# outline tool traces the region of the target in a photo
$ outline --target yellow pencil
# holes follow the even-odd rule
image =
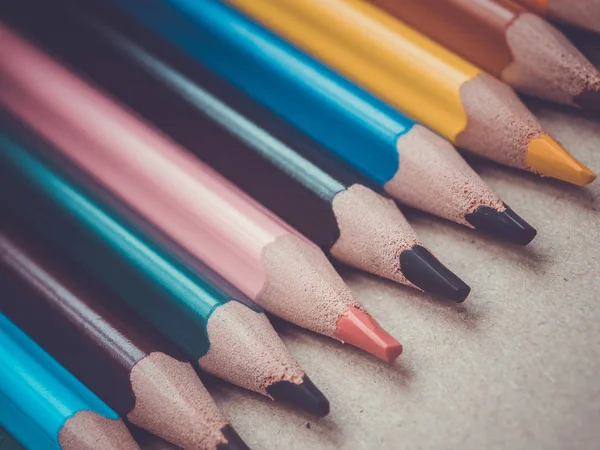
[[[545,132],[532,114],[509,87],[376,7],[361,0],[226,0],[232,5],[403,112],[447,138],[458,146],[500,163],[579,185],[589,184],[597,175],[572,156],[557,142]]]

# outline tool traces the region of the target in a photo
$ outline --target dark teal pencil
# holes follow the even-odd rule
[[[328,402],[293,359],[263,313],[248,307],[236,300],[247,300],[200,263],[182,258],[183,254],[157,232],[126,210],[113,198],[72,167],[68,175],[40,157],[38,152],[41,148],[46,155],[55,151],[29,137],[23,142],[25,134],[21,131],[18,144],[5,133],[0,134],[0,202],[62,251],[153,325],[166,337],[185,351],[190,359],[204,370],[218,377],[281,401],[286,401],[313,414],[323,415],[328,413]]]

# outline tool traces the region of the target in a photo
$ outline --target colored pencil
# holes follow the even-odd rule
[[[11,296],[0,296],[0,310],[53,357],[119,414],[131,423],[186,449],[247,449],[219,409],[189,363],[148,326],[144,324],[100,286],[74,265],[69,263],[57,252],[44,247],[30,233],[16,232],[14,227],[5,227],[0,233],[0,278],[3,289],[9,289]]]
[[[4,44],[0,50],[0,70],[5,80],[0,99],[7,107],[53,144],[57,150],[106,187],[190,253],[205,263],[266,310],[297,325],[354,345],[388,361],[396,359],[401,352],[401,345],[381,327],[356,300],[320,249],[254,201],[187,151],[81,80],[3,26],[0,31]]]
[[[40,347],[4,315],[0,312],[0,424],[27,449],[71,449],[75,450],[94,449],[138,449],[137,445],[119,416]],[[9,297],[9,301],[20,302],[19,298],[3,285],[2,290],[2,297]]]
[[[162,335],[185,351],[187,357],[205,371],[239,386],[262,394],[279,401],[287,402],[312,414],[325,415],[329,410],[328,402],[293,359],[264,315],[245,306],[237,300],[245,299],[197,263],[192,269],[176,251],[168,251],[168,243],[133,215],[126,212],[112,199],[87,180],[70,177],[54,168],[37,155],[41,153],[48,155],[54,151],[18,129],[22,144],[0,134],[1,171],[3,184],[0,194],[1,201],[12,213],[90,274],[133,310],[154,326]]]
[[[18,441],[11,436],[4,428],[0,426],[0,450],[24,450],[22,446],[18,442]]]
[[[290,224],[337,259],[354,267],[460,302],[469,294],[469,287],[445,267],[429,252],[393,202],[377,194],[362,184],[360,177],[335,160],[315,142],[295,131],[293,127],[243,93],[196,65],[192,68],[194,78],[201,86],[132,42],[117,34],[79,25],[75,18],[67,19],[68,14],[54,15],[49,11],[41,16],[44,23],[30,23],[38,42],[54,54],[64,56],[65,61],[164,131],[266,207]],[[172,55],[178,50],[165,47],[166,55]]]
[[[202,8],[193,11],[194,22],[164,4],[146,3],[143,16],[144,20],[188,53],[200,59],[225,78],[294,125],[365,176],[373,183],[404,204],[421,209],[464,225],[482,230],[524,245],[534,238],[536,231],[502,202],[472,170],[449,143],[398,113],[370,95],[229,8],[216,2],[203,1]],[[118,31],[125,33],[133,27],[125,23]],[[240,66],[253,70],[239,70]]]
[[[600,0],[516,0],[541,15],[555,20],[600,33]]]
[[[510,88],[378,8],[362,0],[228,0],[234,5],[395,107],[448,139],[458,146],[499,163],[579,185],[589,184],[597,175],[576,159],[542,129],[541,125]],[[205,3],[185,0],[168,0],[192,14]],[[129,3],[139,3],[134,0],[120,0]]]
[[[549,100],[575,106],[600,110],[600,73],[572,43],[556,28],[518,4],[508,0],[408,0],[401,2],[390,0],[367,0],[424,34],[523,93]]]

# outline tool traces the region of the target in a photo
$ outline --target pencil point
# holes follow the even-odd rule
[[[400,256],[400,266],[405,277],[412,283],[426,292],[438,295],[458,303],[463,302],[470,293],[470,287],[451,271],[447,268],[433,255],[425,248],[419,245],[413,245],[411,248],[403,251]]]
[[[480,206],[472,213],[465,216],[466,220],[477,229],[508,240],[514,243],[524,246],[531,242],[538,232],[535,229],[506,205],[504,205],[506,209],[502,212],[488,206]]]
[[[182,362],[165,353],[154,351],[136,363],[130,374],[132,390],[135,400],[134,408],[127,414],[127,419],[133,424],[164,439],[182,448],[200,448],[211,442],[213,446],[222,439],[221,430],[225,428],[227,421],[189,363]]]
[[[218,450],[251,450],[244,442],[230,424],[226,426],[222,428],[222,434],[228,442],[224,443],[220,443],[217,447]]]
[[[320,417],[326,416],[329,412],[330,408],[328,400],[306,375],[303,375],[301,383],[297,384],[293,382],[285,380],[277,381],[267,387],[267,392],[275,401],[279,401],[293,405],[312,415]]]
[[[543,176],[551,177],[580,186],[583,186],[590,183],[596,179],[597,175],[574,157],[557,142],[549,136],[545,134],[540,137],[531,140],[528,146],[526,161],[527,165],[531,167],[533,171],[537,172]]]
[[[574,98],[574,102],[579,106],[584,109],[592,111],[600,111],[600,90],[586,90],[581,93]]]
[[[81,410],[77,412],[66,421],[58,433],[58,438],[59,448],[67,450],[74,449],[99,449],[103,448],[108,449],[117,448],[125,450],[130,450],[139,449],[139,447],[121,419],[110,419],[91,410]]]
[[[394,361],[402,352],[402,345],[394,338],[390,335],[371,317],[366,313],[354,307],[349,307],[345,314],[340,317],[337,326],[337,338],[342,341],[348,343],[364,350],[383,360],[390,362]]]

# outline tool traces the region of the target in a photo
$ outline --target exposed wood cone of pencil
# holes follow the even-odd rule
[[[548,100],[588,109],[600,109],[600,73],[568,39],[564,34],[551,24],[516,3],[506,0],[443,0],[411,0],[396,2],[392,0],[367,0],[373,4],[414,28],[472,63],[504,81],[518,91]]]
[[[183,448],[194,449],[242,450],[247,448],[212,399],[192,367],[179,352],[163,340],[160,336],[78,268],[24,229],[22,224],[13,223],[0,229],[0,263],[3,285],[18,296],[18,301],[5,295],[0,298],[0,309],[59,362],[130,422]]]
[[[195,69],[192,80],[146,50],[106,27],[86,27],[71,20],[65,20],[64,16],[52,19],[53,27],[32,23],[32,27],[38,40],[94,81],[169,135],[270,210],[278,215],[337,259],[352,266],[457,302],[464,301],[471,289],[448,269],[427,249],[392,200],[382,197],[363,184],[362,178],[327,154],[316,142],[297,132],[287,123],[249,97],[205,70]],[[149,88],[153,93],[150,99],[146,94]],[[174,51],[167,49],[167,55]]]
[[[134,450],[139,448],[120,417],[87,387],[68,371],[4,314],[0,312],[0,396],[1,403],[0,421],[27,449],[95,450],[119,448],[125,450]],[[18,295],[8,290],[2,294],[9,296],[11,301],[18,302]]]
[[[533,11],[543,16],[553,20],[599,33],[600,33],[600,0],[516,0]]]
[[[581,186],[591,183],[597,175],[572,155],[543,129],[537,120],[509,87],[385,12],[363,0],[227,0],[232,4],[401,111],[445,137],[458,146],[499,163]]]
[[[380,326],[355,299],[320,249],[261,207],[199,160],[73,75],[3,25],[0,32],[3,44],[0,50],[0,68],[3,76],[0,99],[7,108],[57,147],[76,164],[114,192],[140,214],[270,312],[300,326],[354,345],[388,361],[396,360],[403,347]]]
[[[293,358],[262,311],[254,307],[245,296],[204,265],[186,258],[183,251],[143,219],[139,217],[73,167],[60,167],[66,162],[56,157],[56,150],[8,118],[10,133],[0,133],[0,176],[9,188],[0,190],[2,205],[100,283],[117,298],[158,330],[165,338],[184,352],[188,360],[212,375],[280,402],[286,402],[310,414],[323,416],[329,413],[329,402]],[[50,157],[55,161],[49,162],[39,155]]]
[[[535,229],[504,204],[501,200],[468,165],[448,142],[413,121],[236,11],[219,2],[205,1],[201,5],[185,3],[185,9],[172,11],[173,4],[153,3],[151,8],[136,2],[127,3],[136,18],[178,48],[162,51],[161,59],[182,51],[188,59],[197,60],[293,125],[296,129],[317,142],[321,152],[329,154],[359,173],[370,185],[375,186],[401,202],[466,226],[480,230],[521,245],[527,245],[536,235]],[[174,89],[182,78],[169,75],[146,56],[134,57]],[[140,25],[131,20],[119,25],[119,33],[138,37]],[[162,47],[145,32],[142,41],[152,41],[152,47]],[[180,17],[194,18],[192,26]],[[253,69],[240,71],[240,63]],[[131,55],[139,52],[137,48],[126,51]],[[120,37],[117,45],[127,48]],[[335,129],[330,128],[329,123],[336,123]],[[182,28],[186,29],[186,34],[178,33]],[[50,39],[47,33],[42,40]]]

